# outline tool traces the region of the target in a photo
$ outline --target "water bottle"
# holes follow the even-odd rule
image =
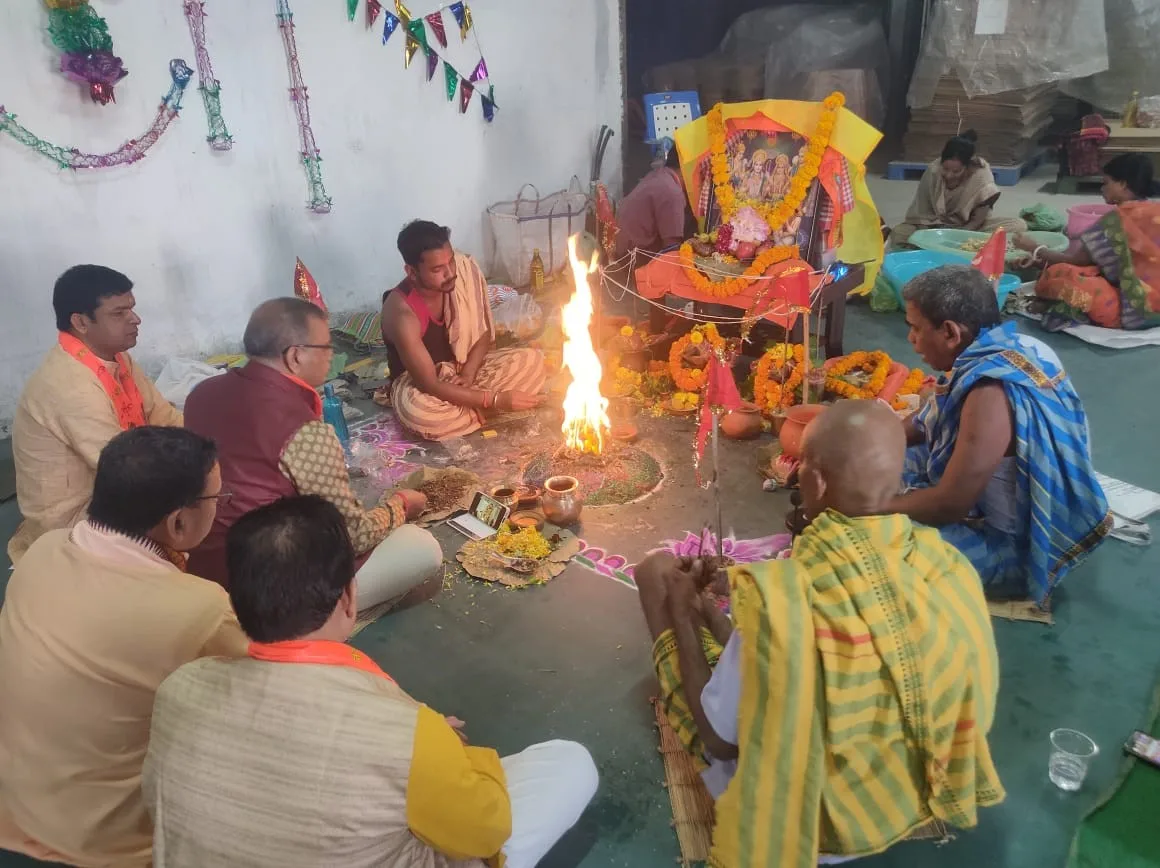
[[[323,413],[323,418],[334,430],[348,456],[350,452],[350,437],[348,427],[343,410],[343,402],[336,396],[332,383],[324,386]]]

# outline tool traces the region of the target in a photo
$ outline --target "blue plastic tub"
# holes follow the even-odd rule
[[[927,250],[891,252],[885,256],[882,271],[891,286],[900,305],[904,307],[902,296],[902,289],[906,283],[921,273],[943,265],[961,265],[965,264],[961,255]],[[1021,282],[1016,275],[1005,273],[1000,280],[998,291],[998,302],[1001,309],[1009,293],[1020,288]]]

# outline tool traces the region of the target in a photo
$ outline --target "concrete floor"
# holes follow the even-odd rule
[[[655,691],[648,644],[634,591],[573,564],[549,585],[522,591],[499,590],[452,573],[434,599],[393,614],[366,629],[355,641],[414,695],[443,712],[465,718],[472,741],[510,752],[548,738],[573,738],[589,746],[601,771],[601,790],[578,826],[542,864],[552,867],[671,866],[678,855],[648,699]],[[1110,541],[1068,579],[1056,598],[1056,626],[997,622],[1003,682],[991,746],[1008,795],[1007,802],[982,814],[980,827],[944,847],[912,843],[858,863],[866,868],[948,866],[1062,866],[1076,823],[1113,778],[1122,739],[1140,724],[1160,666],[1160,602],[1153,579],[1160,567],[1160,551]],[[1096,463],[1105,473],[1160,490],[1160,465],[1151,458],[1159,414],[1146,396],[1160,388],[1160,357],[1153,348],[1116,353],[1085,345],[1065,335],[1045,337],[1059,352],[1090,412]],[[712,515],[711,498],[694,484],[690,458],[692,421],[644,420],[640,445],[664,461],[668,472],[662,490],[638,505],[585,511],[581,536],[632,560],[664,538],[699,529]],[[758,443],[724,443],[725,522],[741,538],[779,532],[787,497],[763,492],[753,464]],[[1047,735],[1057,725],[1087,730],[1103,748],[1085,788],[1074,796],[1058,793],[1046,779]],[[900,360],[913,361],[901,316],[872,314],[865,306],[854,306],[847,320],[846,347],[884,349]],[[871,185],[889,223],[901,218],[915,184],[874,180]],[[1041,198],[1042,173],[1005,192],[998,211],[1009,214]],[[0,506],[0,538],[6,539],[17,520],[14,501]],[[35,864],[9,854],[0,854],[0,867]],[[1065,199],[1042,197],[1062,210]],[[455,539],[443,536],[449,559]]]

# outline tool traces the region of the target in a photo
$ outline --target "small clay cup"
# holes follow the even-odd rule
[[[514,487],[505,485],[494,487],[490,493],[492,498],[510,509],[514,509],[518,503],[517,491]]]

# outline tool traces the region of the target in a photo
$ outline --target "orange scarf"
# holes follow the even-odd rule
[[[64,351],[87,368],[95,375],[112,402],[121,429],[125,430],[146,425],[146,420],[143,400],[132,374],[127,356],[117,353],[116,362],[118,367],[116,378],[101,361],[81,340],[62,331],[59,335],[59,344]]]
[[[376,663],[361,652],[344,643],[323,640],[305,641],[297,641],[293,640],[273,643],[250,642],[247,653],[251,658],[268,662],[310,664],[336,666],[351,668],[386,679],[393,684],[397,683],[379,667]]]

